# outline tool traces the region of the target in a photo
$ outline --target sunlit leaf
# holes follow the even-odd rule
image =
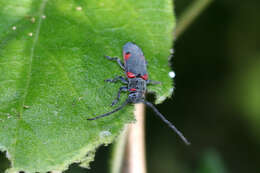
[[[90,122],[86,119],[113,110],[110,106],[121,84],[105,84],[105,79],[124,74],[115,62],[108,61],[103,55],[117,56],[121,57],[123,45],[129,41],[134,42],[142,48],[148,62],[149,77],[154,80],[162,81],[162,85],[154,86],[148,89],[158,92],[158,103],[172,94],[172,83],[168,74],[170,70],[168,63],[168,59],[172,45],[172,34],[174,23],[171,0],[99,0],[80,0],[76,1],[70,0],[14,0],[10,1],[0,0],[0,150],[7,151],[12,167],[9,172],[23,171],[30,172],[46,172],[52,170],[65,170],[72,162],[81,162],[85,167],[93,159],[95,150],[98,146],[111,143],[120,132],[124,124],[133,120],[132,111],[134,107],[130,106],[108,117]],[[127,94],[123,94],[120,104],[126,98]]]

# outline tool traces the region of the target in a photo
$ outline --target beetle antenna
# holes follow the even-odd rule
[[[116,112],[120,110],[129,103],[128,98],[122,105],[110,112],[100,115],[96,117],[87,119],[88,120],[95,120],[100,118],[105,117]]]
[[[178,129],[169,121],[161,114],[153,104],[149,102],[144,100],[143,102],[148,106],[153,109],[153,110],[156,114],[157,115],[161,118],[163,122],[167,124],[172,130],[176,132],[179,137],[183,140],[186,145],[190,145],[190,143]]]

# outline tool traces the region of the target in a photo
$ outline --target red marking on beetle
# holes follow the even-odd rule
[[[130,78],[135,78],[136,77],[134,73],[130,72],[127,72],[127,77]]]
[[[148,79],[148,75],[146,74],[140,77],[143,79],[146,80]]]
[[[134,88],[132,88],[128,90],[132,91],[136,91],[136,89]]]
[[[126,52],[124,55],[124,59],[127,60],[128,60],[131,55],[131,53],[130,52]]]

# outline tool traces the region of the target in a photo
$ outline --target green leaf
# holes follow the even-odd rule
[[[108,117],[90,122],[86,119],[113,110],[110,106],[121,84],[105,84],[105,79],[124,74],[115,62],[108,61],[103,55],[117,56],[121,57],[122,47],[128,41],[134,42],[142,48],[148,62],[149,77],[154,80],[162,81],[162,85],[149,87],[149,91],[156,91],[158,95],[157,103],[171,95],[172,90],[172,82],[168,74],[169,70],[168,59],[172,45],[172,34],[174,23],[171,0],[99,0],[54,0],[14,0],[10,1],[0,0],[0,145],[0,149],[7,152],[7,156],[10,160],[12,167],[7,171],[12,172],[22,171],[29,172],[46,172],[52,170],[65,170],[72,162],[81,162],[83,166],[87,167],[89,162],[93,159],[95,150],[98,146],[111,143],[120,132],[125,124],[133,121],[133,106],[128,106],[122,110]],[[127,94],[123,94],[120,104],[126,99]]]

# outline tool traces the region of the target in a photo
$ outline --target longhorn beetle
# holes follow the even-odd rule
[[[120,81],[128,86],[122,86],[119,90],[116,99],[112,102],[111,107],[118,103],[120,97],[121,91],[128,91],[129,93],[128,97],[122,105],[112,111],[93,118],[89,118],[88,120],[95,120],[107,116],[120,110],[128,104],[131,103],[139,103],[141,102],[152,108],[155,113],[174,131],[178,134],[181,139],[188,145],[190,144],[180,131],[169,121],[157,110],[153,104],[145,100],[146,84],[160,84],[160,82],[148,80],[147,68],[147,63],[143,54],[142,50],[134,43],[128,42],[123,47],[124,65],[119,58],[115,57],[105,56],[108,60],[117,61],[118,65],[125,71],[127,79],[121,76],[118,76],[113,79],[108,79],[104,81],[109,82],[115,83],[114,82]]]

